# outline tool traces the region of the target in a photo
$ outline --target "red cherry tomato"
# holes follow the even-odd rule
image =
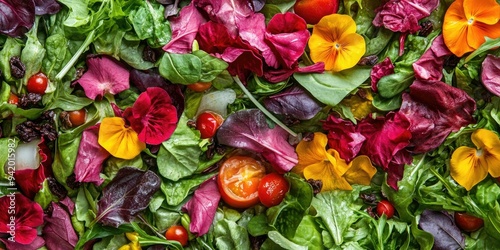
[[[260,181],[264,177],[266,170],[264,166],[260,162],[253,158],[248,156],[238,156],[233,156],[224,161],[219,170],[218,185],[221,196],[225,203],[236,208],[247,208],[252,206],[258,204],[259,200],[258,191]]]
[[[44,94],[48,84],[48,80],[47,76],[43,73],[40,72],[32,76],[28,79],[27,88],[28,92],[33,93],[41,94],[43,95]]]
[[[322,17],[332,14],[337,12],[339,7],[339,0],[297,0],[294,6],[294,13],[301,17],[309,24],[315,24],[319,22]]]
[[[18,96],[14,95],[16,94],[10,93],[9,100],[8,98],[8,103],[11,104],[18,105],[19,100]]]
[[[206,111],[199,114],[196,121],[196,129],[200,131],[202,139],[209,138],[213,137],[223,121],[223,119],[220,115],[213,112],[207,111]]]
[[[180,243],[182,246],[186,246],[188,242],[188,233],[186,229],[183,226],[179,225],[173,225],[175,226],[172,226],[165,232],[165,236],[167,240],[172,240],[180,242]]]
[[[85,109],[81,109],[81,110],[72,111],[68,112],[69,114],[69,119],[73,127],[76,127],[81,125],[85,123],[86,119],[86,111]]]
[[[277,206],[284,198],[289,189],[289,184],[287,180],[281,175],[276,173],[270,173],[263,177],[259,184],[258,193],[259,199],[262,204],[267,207]]]
[[[202,92],[208,89],[212,86],[212,83],[210,82],[200,82],[196,83],[187,85],[187,89],[188,88],[196,92]]]
[[[459,212],[455,212],[454,217],[455,222],[458,227],[464,231],[468,232],[472,232],[477,230],[481,228],[484,224],[484,223],[483,219],[464,213]]]
[[[382,216],[382,214],[385,214],[388,220],[389,219],[394,215],[395,210],[392,204],[387,200],[382,200],[377,204],[377,208],[376,208],[378,216]]]

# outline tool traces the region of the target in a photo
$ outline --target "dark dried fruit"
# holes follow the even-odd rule
[[[51,192],[53,194],[58,198],[61,199],[65,198],[67,195],[67,190],[59,183],[57,181],[54,177],[47,177],[46,180],[47,178],[48,185]]]
[[[375,65],[378,61],[378,56],[376,55],[372,55],[368,56],[361,58],[359,62],[358,61],[358,65],[363,66],[371,66]]]
[[[57,138],[58,134],[57,130],[55,128],[55,121],[54,123],[55,111],[50,110],[43,113],[39,118],[34,121],[26,121],[16,126],[16,130],[21,140],[25,142],[29,142],[35,139],[38,139],[42,137],[49,141],[53,141]]]
[[[376,195],[372,193],[369,194],[361,193],[359,196],[364,202],[368,204],[374,205],[377,203],[377,199],[378,200]]]
[[[425,37],[429,35],[433,30],[434,29],[433,24],[431,21],[427,20],[428,21],[425,21],[420,24],[421,28],[419,32],[419,36],[421,36]]]
[[[261,249],[261,247],[266,239],[267,239],[267,236],[265,235],[257,236],[255,237],[250,235],[249,238],[251,245],[251,249],[253,250],[257,250]]]
[[[156,50],[148,46],[146,46],[143,51],[143,58],[146,62],[147,61],[155,63],[158,59],[159,56]]]
[[[26,70],[26,68],[24,64],[18,56],[12,56],[9,61],[11,70],[11,75],[14,77],[19,79],[24,77]]]
[[[444,63],[444,67],[446,67],[455,68],[458,64],[460,60],[460,58],[454,55],[453,55],[449,56],[449,57],[445,59]]]
[[[16,126],[16,132],[17,132],[19,136],[21,141],[26,142],[30,142],[41,137],[38,125],[32,121],[26,121]]]
[[[42,95],[35,93],[29,93],[27,94],[23,94],[19,99],[19,107],[23,109],[28,109],[33,108],[42,107],[42,102],[41,104],[42,99]]]
[[[314,195],[318,194],[321,190],[322,189],[322,185],[323,185],[321,180],[308,179],[307,182],[312,186]]]
[[[67,129],[72,127],[72,124],[69,117],[69,112],[65,111],[62,111],[59,116],[63,127]]]
[[[66,185],[70,188],[74,190],[78,189],[81,185],[81,183],[80,182],[76,182],[76,177],[74,173],[72,174],[71,175],[67,177],[66,181]]]

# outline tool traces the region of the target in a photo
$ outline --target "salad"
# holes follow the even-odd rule
[[[495,249],[500,237],[500,0],[443,0],[192,0],[0,0],[0,149],[0,249],[400,249]]]

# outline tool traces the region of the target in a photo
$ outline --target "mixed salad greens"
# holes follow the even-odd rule
[[[293,10],[300,1],[322,6],[318,0],[291,0],[0,0],[0,111],[1,117],[0,166],[0,249],[474,249],[496,249],[500,231],[500,1],[446,0],[334,0],[334,11],[320,17],[318,23],[307,23],[312,12]],[[273,190],[261,184],[265,180],[279,181],[282,190]]]

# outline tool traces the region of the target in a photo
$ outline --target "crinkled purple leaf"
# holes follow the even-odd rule
[[[465,249],[465,238],[462,234],[459,228],[454,224],[453,219],[448,213],[444,212],[428,210],[424,210],[420,217],[419,226],[423,230],[433,235],[434,241],[433,249],[437,250],[460,249]]]
[[[11,0],[0,0],[0,33],[13,37],[20,37],[33,27],[35,20],[35,5],[32,0],[27,1]]]
[[[345,120],[336,116],[332,114],[328,116],[327,120],[323,122],[323,129],[328,131],[327,138],[328,136],[328,146],[338,151],[341,158],[349,162],[356,157],[360,150],[366,138],[359,132],[356,129],[355,125],[351,121]]]
[[[464,91],[439,81],[426,81],[416,80],[410,87],[410,93],[403,93],[403,99],[400,112],[405,115],[411,125],[409,129],[412,135],[410,150],[414,153],[425,153],[438,147],[445,140],[449,133],[457,131],[461,128],[475,122],[473,115],[476,108],[476,102]]]
[[[67,195],[64,199],[59,201],[59,202],[63,207],[70,215],[73,215],[75,207],[75,204]]]
[[[265,22],[265,16],[260,13],[256,13],[243,20],[238,25],[239,32],[238,34],[241,39],[246,42],[251,46],[259,51],[267,65],[268,65],[274,68],[279,68],[279,63],[276,54],[272,51],[270,46],[265,40],[266,27]]]
[[[120,169],[111,182],[103,189],[102,196],[98,203],[98,212],[96,220],[104,225],[117,227],[124,223],[130,222],[136,215],[148,207],[154,193],[159,190],[161,182],[160,178],[153,171],[143,171],[139,169],[131,167],[125,167]]]
[[[374,92],[378,92],[377,85],[378,81],[383,77],[394,73],[394,66],[389,57],[387,57],[381,62],[373,66],[370,77],[371,79],[371,87]]]
[[[320,73],[324,72],[324,64],[323,62],[319,62],[312,65],[301,67],[300,68],[298,63],[295,64],[292,69],[266,69],[264,72],[264,77],[267,81],[275,83],[284,81],[286,80],[295,73]]]
[[[172,40],[163,47],[164,51],[172,53],[188,53],[192,51],[192,44],[195,38],[198,31],[199,26],[207,21],[199,11],[194,5],[192,1],[190,4],[183,8],[180,12],[179,16],[171,19],[170,23],[172,31]]]
[[[34,0],[35,8],[35,14],[37,15],[54,14],[60,11],[61,7],[59,3],[54,0]]]
[[[5,244],[6,248],[6,249],[25,250],[35,250],[39,249],[45,245],[45,241],[42,237],[38,236],[30,243],[28,244],[23,244],[13,241],[8,240],[8,238],[0,238],[0,242],[1,241]]]
[[[87,97],[95,101],[96,97],[102,97],[106,94],[109,93],[113,95],[117,94],[125,90],[129,89],[129,80],[130,72],[126,67],[114,59],[108,56],[101,55],[87,58],[88,69],[77,82],[81,85],[84,90]]]
[[[246,0],[236,0],[238,1],[230,0],[196,0],[192,2],[205,12],[209,19],[215,22],[223,24],[227,28],[229,32],[232,36],[236,36],[238,33],[238,27],[237,29],[239,23],[244,23],[246,18],[254,14],[253,6],[251,2]]]
[[[307,25],[303,18],[300,17],[293,13],[287,12],[286,14],[275,14],[268,24],[265,36],[266,43],[269,44],[281,67],[291,69],[296,63],[303,53],[308,41],[310,34],[307,29]],[[269,67],[274,65],[268,63]]]
[[[48,249],[55,250],[61,250],[74,249],[78,241],[78,237],[72,225],[71,218],[66,210],[65,210],[56,203],[52,202],[51,204],[52,208],[51,216],[45,215],[44,221],[46,222],[43,228],[42,234],[45,240],[46,245]]]
[[[130,81],[142,92],[146,91],[147,88],[152,87],[158,87],[162,88],[167,91],[172,101],[172,104],[176,107],[177,111],[178,119],[179,119],[184,110],[185,106],[185,101],[183,92],[180,84],[173,84],[169,82],[164,78],[157,72],[151,70],[145,71],[141,71],[136,69],[132,69],[130,73]]]
[[[500,57],[495,56],[490,54],[491,55],[487,55],[486,59],[483,61],[482,66],[481,79],[484,86],[492,93],[498,96],[500,96]]]
[[[390,0],[376,10],[377,13],[373,21],[373,24],[378,27],[382,26],[394,32],[414,33],[420,30],[419,20],[429,16],[433,10],[437,8],[440,0]]]
[[[189,215],[191,219],[190,228],[190,232],[198,236],[202,236],[208,232],[213,221],[216,213],[221,196],[219,192],[215,177],[213,177],[202,183],[198,189],[194,193],[193,197],[183,206],[183,210],[185,210]]]
[[[78,182],[93,183],[98,186],[102,184],[104,180],[100,176],[103,167],[103,163],[110,155],[108,151],[100,146],[98,142],[98,136],[100,124],[98,124],[84,130],[82,134],[81,142],[78,149],[78,152],[74,170],[75,176],[75,181]]]
[[[300,87],[295,85],[277,94],[267,97],[263,102],[266,108],[270,111],[276,114],[292,117],[296,119],[303,120],[308,120],[314,117],[321,109],[321,107],[317,101],[310,96],[310,94]]]
[[[422,80],[441,80],[444,62],[448,56],[453,55],[451,51],[447,47],[444,42],[442,34],[433,40],[430,48],[413,64],[413,68],[415,73],[415,77]]]
[[[177,109],[173,106],[169,95],[164,89],[157,87],[149,87],[146,91],[140,94],[132,107],[128,108],[124,111],[123,116],[129,123],[132,128],[138,133],[139,140],[145,143],[153,145],[158,145],[170,138],[177,125]]]
[[[249,109],[236,112],[230,115],[224,122],[217,132],[217,139],[219,143],[241,149],[253,151],[257,153],[261,153],[264,158],[269,162],[277,172],[282,173],[290,171],[298,162],[298,158],[293,147],[288,142],[288,133],[279,126],[269,127],[264,113],[256,109]]]

